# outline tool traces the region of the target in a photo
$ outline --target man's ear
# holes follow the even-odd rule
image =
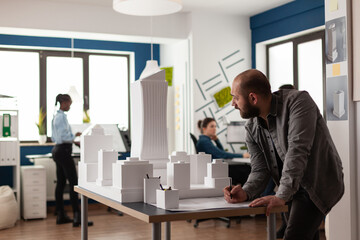
[[[249,98],[249,102],[253,105],[256,105],[258,102],[258,96],[254,93],[249,93],[248,100]]]

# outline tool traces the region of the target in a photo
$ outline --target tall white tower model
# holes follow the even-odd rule
[[[131,84],[131,137],[132,141],[131,152],[131,157],[137,157],[141,160],[146,160],[153,164],[154,176],[161,176],[162,183],[166,178],[166,165],[168,161],[168,152],[167,129],[166,121],[167,113],[167,92],[168,84],[165,80],[165,70],[160,70],[157,65],[157,61],[148,61],[145,69],[138,80]]]

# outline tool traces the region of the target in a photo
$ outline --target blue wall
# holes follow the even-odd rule
[[[296,0],[296,1],[289,3],[254,16],[250,18],[250,26],[252,33],[252,67],[256,68],[256,44],[260,42],[294,33],[313,28],[324,25],[325,23],[325,19],[324,0]]]
[[[151,44],[143,43],[120,42],[114,41],[102,41],[98,40],[78,39],[74,39],[74,48],[82,49],[99,50],[108,50],[123,51],[134,52],[135,58],[135,77],[136,81],[139,78],[142,71],[145,67],[146,61],[151,59]],[[5,34],[0,34],[0,45],[6,45],[27,46],[36,47],[40,49],[43,47],[47,47],[66,48],[67,51],[71,46],[71,39],[69,38],[40,37],[34,36],[8,35]],[[154,44],[153,47],[154,60],[157,60],[160,66],[160,61],[159,44]]]

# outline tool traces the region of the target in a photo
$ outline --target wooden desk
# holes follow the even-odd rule
[[[266,207],[252,208],[239,208],[225,209],[203,210],[192,212],[173,212],[158,208],[142,202],[130,203],[123,203],[117,202],[77,186],[73,189],[81,195],[81,240],[88,240],[88,198],[93,199],[101,203],[145,222],[152,223],[152,240],[161,240],[161,223],[165,221],[165,239],[170,240],[171,234],[171,227],[170,222],[175,221],[193,219],[199,219],[223,217],[239,216],[257,214],[265,214],[266,210]],[[276,240],[276,213],[287,211],[287,206],[281,206],[273,209],[267,219],[267,233],[268,231],[267,240]]]

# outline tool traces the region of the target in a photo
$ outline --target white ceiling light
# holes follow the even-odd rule
[[[182,9],[182,5],[181,0],[113,0],[113,9],[118,12],[129,15],[144,16],[155,16],[171,14],[179,11]]]

